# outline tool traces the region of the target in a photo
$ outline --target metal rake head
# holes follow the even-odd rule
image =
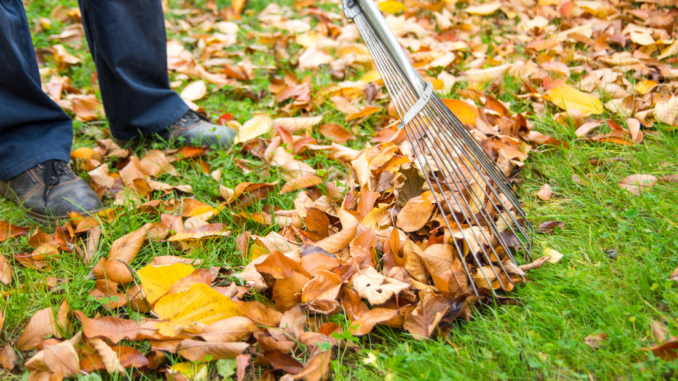
[[[415,164],[423,172],[430,190],[447,229],[446,236],[454,246],[475,294],[479,295],[479,289],[486,289],[494,293],[494,289],[510,290],[514,282],[511,278],[517,275],[514,253],[521,252],[530,259],[531,239],[533,229],[526,217],[514,192],[512,185],[506,176],[458,119],[433,92],[432,83],[426,83],[415,71],[372,0],[344,0],[344,11],[347,17],[355,22],[386,86],[402,122],[399,127],[404,129],[414,149],[416,160]]]

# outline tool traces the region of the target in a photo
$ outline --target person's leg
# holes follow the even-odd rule
[[[170,89],[167,71],[166,34],[161,0],[80,0],[82,19],[90,49],[96,65],[104,107],[108,118],[113,136],[118,139],[125,140],[162,131],[186,114],[188,107],[178,95]]]
[[[38,66],[28,24],[23,5],[21,0],[1,0],[0,5],[0,180],[7,181],[35,166],[50,159],[69,161],[73,133],[71,120],[57,104],[42,91]]]

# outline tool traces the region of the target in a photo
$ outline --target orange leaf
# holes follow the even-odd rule
[[[366,106],[360,112],[348,115],[347,116],[345,120],[346,122],[360,118],[371,115],[381,110],[381,107],[371,106]]]
[[[476,118],[479,114],[477,107],[471,105],[463,101],[451,99],[441,99],[446,106],[456,115],[462,123],[471,125],[475,126],[476,122]]]

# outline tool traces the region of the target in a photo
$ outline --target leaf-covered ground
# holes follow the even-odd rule
[[[83,379],[276,379],[332,377],[338,379],[676,379],[677,296],[672,271],[678,264],[677,218],[678,126],[676,10],[671,2],[572,1],[432,2],[386,0],[378,4],[419,71],[514,182],[529,220],[536,226],[533,257],[551,256],[551,262],[529,272],[529,281],[502,295],[520,301],[520,305],[492,305],[467,296],[468,284],[434,260],[453,258],[426,193],[407,194],[402,186],[413,154],[393,126],[397,115],[354,25],[346,21],[337,2],[168,2],[166,6],[170,83],[192,107],[239,130],[238,144],[231,150],[181,148],[183,142],[159,142],[129,150],[112,145],[100,103],[94,66],[83,33],[76,1],[29,1],[26,6],[46,92],[74,117],[75,137],[72,167],[96,189],[110,209],[97,216],[75,216],[58,228],[38,226],[7,200],[0,203],[0,240],[4,321],[0,357],[4,379],[78,378]],[[5,222],[24,229],[7,238]],[[388,286],[375,294],[369,284],[376,279]]]

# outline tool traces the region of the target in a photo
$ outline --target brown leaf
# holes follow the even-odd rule
[[[541,266],[547,262],[548,262],[551,257],[549,256],[544,256],[528,264],[522,265],[519,266],[519,269],[523,271],[528,271],[534,269],[540,268]]]
[[[92,272],[96,279],[108,279],[119,284],[126,284],[134,281],[134,277],[129,268],[124,262],[117,260],[108,260],[101,258],[92,271]]]
[[[206,361],[207,356],[211,356],[209,361],[234,358],[244,352],[250,345],[246,343],[221,343],[205,342],[189,339],[187,339],[182,341],[178,348],[178,354],[191,361]]]
[[[398,315],[398,311],[396,310],[385,308],[375,308],[366,312],[358,319],[352,322],[350,329],[355,335],[360,336],[364,335],[372,331],[372,330],[376,324],[387,322]]]
[[[326,213],[316,208],[311,208],[307,207],[306,210],[307,214],[304,222],[307,228],[310,232],[315,234],[322,238],[327,238],[329,235],[329,229],[330,223],[329,219],[326,214]]]
[[[9,238],[28,235],[30,232],[29,228],[20,227],[12,225],[4,221],[0,221],[0,242],[2,242]]]
[[[324,124],[319,127],[319,132],[324,136],[332,140],[337,143],[342,144],[349,140],[355,139],[355,136],[348,130],[337,124],[333,123],[331,124]]]
[[[404,263],[403,265],[410,275],[418,281],[422,283],[427,283],[428,277],[427,271],[422,261],[423,252],[419,246],[418,246],[407,237],[404,247],[403,252]]]
[[[369,106],[365,106],[362,110],[356,113],[347,115],[345,121],[348,122],[352,120],[358,119],[366,116],[371,115],[381,110],[383,108],[381,107]]]
[[[303,268],[307,270],[309,274],[314,274],[316,270],[321,269],[331,271],[339,266],[341,263],[339,259],[325,255],[320,253],[315,253],[307,255],[301,257],[301,264]]]
[[[657,181],[656,177],[651,175],[637,174],[626,177],[617,183],[621,188],[626,190],[638,196],[640,195],[641,190],[646,191],[653,187]]]
[[[660,358],[665,361],[669,362],[673,361],[678,358],[678,341],[670,341],[660,345],[656,345],[651,347],[642,349],[644,351],[652,351],[655,356]]]
[[[226,224],[218,223],[213,224],[209,224],[195,228],[190,229],[186,229],[174,235],[167,240],[171,242],[174,241],[200,240],[201,239],[217,237],[223,237],[230,236],[231,232]]]
[[[332,254],[337,252],[347,246],[355,237],[358,228],[358,224],[348,227],[344,227],[344,229],[339,232],[332,235],[320,241],[316,242],[313,246],[322,249],[328,253]]]
[[[303,370],[293,376],[288,377],[294,380],[298,380],[301,379],[305,381],[317,381],[329,379],[331,355],[331,351],[324,351],[315,354],[308,359]],[[284,378],[289,376],[285,376]]]
[[[118,355],[103,339],[97,338],[91,338],[89,341],[94,347],[105,368],[109,374],[119,373],[117,372],[123,373],[124,369],[121,364]]]
[[[307,317],[306,312],[298,305],[297,305],[285,312],[281,318],[279,327],[284,331],[290,335],[295,339],[298,340],[300,336],[305,330]]]
[[[217,343],[240,342],[245,340],[254,332],[259,332],[260,330],[253,321],[245,317],[236,316],[213,323],[203,330],[199,336],[204,340],[208,342]]]
[[[291,356],[277,349],[272,349],[274,350],[265,351],[263,357],[259,357],[255,363],[255,365],[258,363],[268,365],[275,369],[282,370],[290,374],[296,374],[303,370],[304,365],[295,359]]]
[[[323,181],[320,177],[313,175],[304,176],[298,177],[288,182],[284,185],[279,193],[283,194],[295,191],[301,189],[308,188],[319,184]]]
[[[602,344],[603,342],[607,340],[608,336],[608,335],[602,332],[596,335],[589,335],[584,338],[584,343],[588,345],[594,349],[598,349]]]
[[[8,285],[12,281],[13,275],[13,270],[9,262],[4,255],[0,254],[0,280],[3,284]]]
[[[251,319],[254,323],[271,327],[278,327],[282,316],[280,312],[268,307],[257,301],[248,302],[240,301],[234,302],[239,306],[247,318]]]
[[[262,263],[255,265],[256,270],[260,273],[268,274],[276,279],[281,279],[291,277],[293,272],[297,272],[311,279],[311,276],[299,263],[283,254],[280,251],[276,250],[269,254]]]
[[[537,226],[537,230],[539,233],[548,234],[553,234],[557,228],[564,229],[565,227],[565,223],[560,221],[547,221],[541,223]]]
[[[373,305],[379,305],[384,303],[394,295],[398,294],[409,287],[407,284],[384,276],[372,267],[368,267],[364,272],[354,275],[352,281],[354,290],[362,297],[366,299]]]
[[[405,318],[404,324],[404,328],[413,335],[415,339],[422,340],[430,337],[437,327],[440,321],[450,306],[449,300],[445,297],[432,295],[426,293],[424,300],[420,301],[416,309],[412,310]]]
[[[434,199],[431,192],[428,191],[416,197],[411,198],[399,213],[396,225],[405,232],[413,232],[422,228],[429,220],[435,208]]]
[[[31,318],[23,333],[16,344],[16,349],[23,351],[33,350],[45,337],[54,336],[60,337],[55,319],[53,310],[50,308],[46,308],[36,312]]]
[[[134,320],[126,320],[121,318],[110,316],[103,317],[99,319],[89,319],[85,314],[80,311],[72,311],[80,321],[82,325],[83,334],[88,338],[106,338],[110,340],[114,343],[117,343],[124,339],[135,341],[145,338],[152,338],[157,332],[156,328],[141,324]]]
[[[148,223],[131,233],[119,238],[112,243],[108,259],[111,260],[119,260],[130,264],[136,257],[136,256],[146,239],[148,231],[153,227],[153,223]]]
[[[279,310],[284,312],[301,302],[302,290],[308,282],[310,278],[297,272],[293,272],[293,275],[287,278],[277,280],[273,287],[273,291],[272,298]],[[328,258],[327,256],[320,254],[312,254]]]
[[[332,300],[336,300],[342,285],[342,281],[339,276],[329,271],[320,269],[315,272],[315,277],[303,286],[301,301],[305,303],[317,299]]]
[[[678,183],[678,175],[667,175],[662,177],[661,181],[665,183]]]
[[[537,196],[544,201],[548,201],[551,197],[552,193],[551,186],[548,184],[543,184],[537,193]]]
[[[20,364],[19,358],[16,354],[15,350],[9,345],[5,345],[1,351],[0,349],[0,363],[4,369],[12,371],[16,366]]]
[[[54,373],[60,374],[65,377],[69,377],[79,375],[80,371],[79,364],[79,359],[73,344],[69,341],[65,341],[56,345],[44,345],[44,360],[47,367]]]

